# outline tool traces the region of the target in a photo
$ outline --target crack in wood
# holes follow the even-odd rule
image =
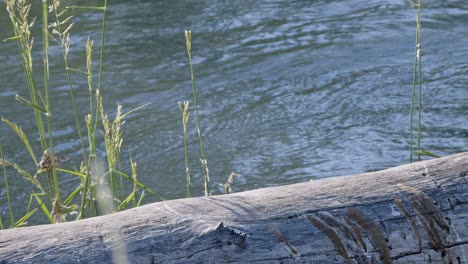
[[[274,226],[270,224],[271,225],[268,225],[269,228],[273,233],[278,240],[283,243],[283,244],[290,253],[291,254],[295,256],[299,255],[299,253],[298,251],[278,229]]]
[[[401,198],[398,198],[394,200],[394,204],[398,207],[400,211],[406,218],[411,227],[415,238],[417,242],[418,250],[418,252],[421,252],[422,239],[420,233],[419,234],[419,229],[416,222],[410,214],[406,208]]]
[[[464,245],[468,245],[468,240],[463,240],[461,241],[448,243],[447,248],[450,248],[459,246]]]
[[[409,193],[409,197],[410,203],[418,216],[428,237],[428,243],[431,248],[440,252],[444,257],[447,253],[445,249],[446,245],[451,241],[447,240],[450,232],[450,228],[440,208],[436,206],[436,202],[430,197],[423,192],[409,186],[403,184],[399,184],[399,187]]]
[[[447,201],[449,201],[450,204],[450,208],[448,210],[444,210],[444,211],[448,211],[452,210],[457,207],[461,205],[465,205],[468,204],[468,201],[461,201],[457,198],[455,198],[456,200],[454,201],[449,200],[451,198],[447,198]]]
[[[343,223],[341,222],[328,212],[318,212],[318,217],[324,222],[331,227],[338,228],[344,235],[347,239],[352,241],[356,244],[357,243],[357,239],[350,228]]]
[[[381,227],[374,222],[368,218],[360,211],[356,208],[348,208],[348,214],[349,218],[356,222],[369,236],[371,242],[375,249],[379,251],[381,260],[385,264],[390,264],[391,262],[390,252],[388,247],[387,240],[385,236],[384,232]]]
[[[344,220],[346,224],[350,227],[353,232],[353,233],[356,238],[358,243],[356,243],[364,252],[368,252],[366,243],[365,243],[361,230],[358,225],[352,222],[348,217],[344,217]]]
[[[313,215],[307,215],[307,218],[314,226],[328,237],[334,246],[337,253],[348,263],[353,263],[351,259],[355,259],[358,263],[380,263],[381,260],[385,264],[392,262],[389,249],[388,240],[385,235],[383,228],[371,220],[356,208],[349,208],[346,216],[339,220],[332,215],[324,212]],[[358,249],[363,250],[360,252],[368,252],[367,246],[364,240],[362,230],[368,235],[369,240],[372,245],[380,254],[380,261],[376,260],[374,255],[369,256],[367,257],[361,254]],[[354,252],[358,254],[351,257],[345,247],[343,238],[338,234],[338,230],[343,236],[348,241],[356,246]]]
[[[307,215],[307,219],[318,229],[328,236],[335,248],[338,254],[345,259],[347,263],[352,263],[346,249],[337,233],[330,227],[325,223],[315,216],[311,215]]]

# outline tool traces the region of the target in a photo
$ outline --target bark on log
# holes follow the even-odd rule
[[[468,153],[461,153],[452,156],[401,166],[377,172],[323,179],[304,183],[262,189],[228,195],[175,200],[160,202],[105,216],[62,224],[37,226],[0,231],[0,263],[109,263],[127,260],[132,263],[374,263],[468,263]]]

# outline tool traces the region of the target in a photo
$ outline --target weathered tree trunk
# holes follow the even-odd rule
[[[0,263],[120,263],[126,260],[130,263],[296,263],[468,263],[468,152],[442,158],[411,164],[376,172],[317,180],[304,183],[262,189],[229,195],[175,200],[155,203],[111,215],[62,224],[36,226],[11,230],[0,231]]]

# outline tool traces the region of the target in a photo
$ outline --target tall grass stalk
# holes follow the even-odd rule
[[[119,199],[122,199],[121,193],[119,189],[119,182],[115,178],[115,171],[119,169],[121,148],[123,140],[121,133],[121,126],[123,123],[116,120],[121,120],[120,118],[122,111],[122,106],[119,104],[117,109],[115,121],[111,122],[108,117],[105,113],[103,109],[102,98],[100,95],[100,90],[97,90],[96,97],[99,101],[97,102],[99,106],[99,111],[101,115],[102,124],[104,128],[104,137],[107,156],[108,169],[109,173],[109,181],[111,194]]]
[[[101,87],[102,81],[102,75],[103,71],[102,70],[104,55],[105,32],[107,17],[107,0],[104,0],[103,11],[102,21],[101,32],[101,47],[100,51],[99,70],[98,89],[99,90],[101,90],[102,86]]]
[[[186,170],[185,169],[186,175],[186,186],[187,192],[186,197],[190,199],[190,187],[191,183],[189,167],[188,154],[187,133],[189,114],[188,107],[189,109],[189,102],[187,101],[182,102],[178,102],[178,105],[180,110],[182,114],[183,134],[184,148],[185,166]]]
[[[133,187],[133,191],[129,197],[131,196],[133,198],[131,199],[133,202],[133,207],[137,207],[138,201],[137,203],[136,194],[138,190],[138,185],[136,184],[137,176],[137,162],[134,162],[131,155],[130,156],[130,162],[132,174],[132,179],[134,180]]]
[[[88,38],[86,49],[87,71],[85,74],[88,76],[88,82],[90,114],[86,115],[86,120],[88,133],[89,153],[88,159],[86,159],[84,146],[82,138],[80,133],[80,142],[82,143],[84,167],[87,171],[82,194],[82,200],[80,208],[80,213],[77,215],[80,220],[83,214],[84,204],[89,190],[90,178],[89,172],[90,167],[95,166],[96,152],[96,142],[98,126],[99,114],[99,102],[102,101],[102,90],[101,88],[103,72],[102,74],[105,45],[105,32],[107,17],[107,0],[104,0],[103,6],[67,6],[66,10],[75,10],[102,11],[101,34],[100,53],[98,79],[98,88],[94,91],[92,79],[93,74],[92,71],[92,64],[93,42]],[[67,75],[70,71],[81,72],[80,70],[71,69],[67,67]],[[112,172],[110,181],[112,186],[114,181],[113,182]],[[68,48],[69,50],[69,33],[67,36]],[[93,100],[96,100],[95,109],[93,106]],[[74,99],[71,90],[72,100]],[[79,126],[77,131],[80,131]],[[78,119],[77,120],[77,124],[79,124]]]
[[[417,155],[418,161],[421,160],[421,153],[423,153],[421,146],[421,129],[422,107],[422,80],[421,47],[421,0],[419,0],[415,3],[410,0],[412,7],[417,10],[416,25],[416,36],[415,53],[413,73],[413,79],[411,96],[410,117],[410,163],[413,162],[413,157],[414,153],[413,148],[414,143],[413,142],[413,121],[416,92],[416,87],[418,87],[418,115],[417,138]]]
[[[44,0],[42,3],[43,10],[42,15],[44,16],[41,29],[43,40],[46,39],[43,44],[43,67],[44,91],[40,91],[34,78],[33,69],[33,63],[32,52],[34,40],[30,28],[35,24],[35,19],[30,19],[29,14],[32,5],[25,1],[17,1],[9,0],[6,1],[8,13],[14,29],[15,35],[14,39],[16,39],[23,66],[23,69],[26,77],[29,94],[29,100],[19,95],[15,96],[17,100],[32,108],[35,118],[39,136],[41,148],[44,153],[50,149],[52,154],[50,168],[54,168],[55,162],[53,151],[53,144],[51,124],[51,115],[48,91],[48,80],[49,76],[48,65],[48,36],[47,25],[48,21],[47,10],[47,4]],[[54,200],[60,202],[60,192],[58,187],[56,170],[52,169],[43,171],[47,176],[47,182],[49,186],[52,185]],[[46,132],[42,114],[46,116],[48,131]],[[42,167],[43,164],[36,163],[36,166]],[[49,140],[46,139],[46,134],[49,135]]]
[[[6,0],[7,8],[13,27],[15,35],[14,39],[16,39],[27,83],[30,99],[31,101],[27,100],[27,105],[32,107],[35,118],[41,145],[43,151],[47,149],[47,145],[45,135],[46,135],[42,115],[48,113],[44,111],[44,108],[40,106],[39,98],[40,94],[38,91],[36,82],[33,76],[33,61],[32,56],[33,40],[30,28],[35,24],[35,19],[30,19],[29,16],[31,5],[24,1]]]
[[[48,19],[48,8],[47,0],[42,0],[42,27],[43,49],[43,79],[44,83],[45,105],[47,112],[46,116],[47,122],[48,137],[49,141],[48,146],[48,150],[50,151],[51,165],[51,170],[47,171],[48,176],[52,179],[54,190],[54,202],[61,206],[62,203],[60,191],[58,183],[58,177],[56,167],[56,162],[55,155],[53,138],[52,133],[52,115],[50,107],[49,82],[49,42]]]
[[[81,219],[83,215],[84,207],[87,202],[85,198],[87,194],[89,183],[89,161],[86,157],[86,150],[81,129],[80,121],[80,117],[77,109],[75,97],[73,89],[73,84],[71,80],[71,73],[79,71],[70,67],[68,61],[68,56],[70,49],[70,32],[74,25],[74,23],[69,23],[72,17],[72,16],[68,14],[66,7],[62,12],[60,9],[62,2],[54,0],[52,6],[53,12],[55,16],[55,23],[51,23],[50,26],[54,35],[58,36],[60,45],[62,50],[62,56],[65,68],[66,78],[68,84],[70,97],[76,126],[82,154],[83,158],[82,163],[83,161],[82,167],[88,168],[85,174],[84,184],[81,184],[71,195],[65,204],[66,204],[81,191],[82,194],[79,212],[76,219]],[[86,52],[87,56],[88,76],[88,81],[92,77],[89,71],[88,43],[87,42]],[[90,140],[90,155],[94,149],[92,148],[94,140]],[[91,110],[92,108],[92,100],[90,100]]]
[[[208,168],[203,145],[202,135],[198,108],[196,92],[195,81],[193,68],[192,57],[192,36],[191,31],[186,30],[185,33],[187,53],[188,53],[189,62],[191,78],[191,82],[192,86],[194,101],[196,116],[198,131],[197,129],[198,134],[201,156],[201,161],[203,169],[203,173],[205,182],[205,197],[210,195],[209,185],[209,181],[210,181]]]
[[[88,197],[88,192],[90,188],[90,170],[91,166],[95,166],[94,162],[96,157],[95,141],[93,123],[93,103],[92,72],[92,60],[93,42],[88,38],[86,46],[86,57],[88,88],[89,96],[90,112],[85,118],[88,136],[89,148],[89,157],[86,165],[86,158],[84,155],[83,164],[84,167],[83,172],[85,173],[84,180],[82,180],[82,194],[80,208],[77,219],[81,219],[84,214],[84,208],[88,201],[90,202],[90,208],[92,205],[92,201],[86,200]],[[85,152],[83,148],[83,156]]]
[[[76,125],[81,148],[83,157],[83,161],[87,162],[86,161],[86,151],[81,130],[80,119],[77,109],[76,102],[73,89],[73,85],[71,79],[71,73],[74,70],[70,68],[68,62],[68,56],[70,49],[70,31],[74,24],[68,22],[73,16],[67,16],[67,12],[61,11],[59,10],[61,2],[54,0],[53,3],[53,10],[55,17],[56,22],[51,24],[52,32],[59,37],[59,42],[61,46],[62,50],[63,62],[64,62],[66,77],[69,89],[69,92],[73,110]],[[66,26],[64,30],[64,26]]]
[[[0,150],[1,162],[3,170],[5,185],[7,201],[9,210],[10,220],[10,224],[12,225],[15,221],[14,222],[14,217],[11,200],[10,194],[10,190],[7,173],[6,171],[5,158],[3,152],[2,146],[0,143]],[[2,230],[3,228],[3,224],[1,228]]]

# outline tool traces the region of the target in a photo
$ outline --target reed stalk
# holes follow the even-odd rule
[[[189,167],[188,154],[187,132],[189,113],[188,109],[189,107],[189,102],[187,101],[182,102],[178,102],[178,105],[180,110],[182,114],[183,134],[184,151],[186,179],[186,188],[187,192],[186,194],[186,198],[190,198],[191,197],[190,192],[190,187],[191,183]]]
[[[6,2],[9,15],[15,34],[14,38],[17,42],[18,48],[27,82],[29,96],[29,100],[17,94],[16,99],[20,102],[28,106],[33,110],[41,146],[43,153],[50,150],[52,151],[51,163],[49,167],[52,170],[42,170],[47,177],[48,188],[53,190],[51,193],[55,196],[54,200],[60,201],[60,193],[57,181],[57,172],[53,169],[55,165],[55,158],[53,152],[53,146],[51,118],[50,104],[48,84],[49,77],[48,62],[48,48],[49,50],[47,27],[48,20],[47,9],[47,2],[42,1],[42,6],[43,10],[42,15],[44,16],[41,29],[43,40],[43,68],[44,92],[40,91],[34,78],[32,53],[33,45],[33,37],[30,28],[35,24],[35,19],[30,19],[29,14],[32,5],[27,1],[18,1],[8,0]],[[29,144],[24,134],[14,123],[10,122],[10,126],[23,140],[29,152],[32,153],[32,149]],[[47,118],[47,132],[46,132],[42,114]],[[38,163],[32,154],[36,166],[43,167],[44,164]],[[19,171],[19,167],[15,168],[24,176],[24,172]],[[49,140],[46,139],[46,134],[49,135]],[[9,123],[2,117],[2,121]]]
[[[187,53],[188,53],[189,63],[190,68],[191,80],[194,101],[196,116],[198,131],[197,129],[198,134],[201,156],[201,161],[203,169],[203,173],[205,182],[205,196],[210,196],[209,183],[210,180],[207,162],[205,155],[203,143],[202,136],[200,121],[198,108],[196,91],[194,73],[193,69],[192,56],[192,36],[191,31],[186,30],[185,33]]]
[[[8,206],[10,219],[10,223],[12,226],[15,221],[14,220],[14,215],[12,207],[10,192],[10,188],[7,174],[6,167],[5,158],[3,152],[2,146],[0,143],[0,150],[1,162],[3,170],[6,193],[6,195]],[[1,228],[2,230],[3,228],[3,223]]]
[[[53,30],[52,32],[59,37],[59,43],[61,44],[63,60],[65,68],[66,75],[66,79],[68,84],[70,97],[72,105],[76,126],[81,148],[83,157],[83,161],[86,162],[86,148],[85,148],[79,119],[80,119],[77,109],[75,97],[73,89],[73,84],[71,80],[71,74],[74,70],[69,67],[68,60],[68,55],[70,48],[70,31],[74,24],[72,23],[68,24],[67,22],[72,18],[72,16],[66,16],[66,9],[62,12],[59,10],[61,2],[56,0],[53,0],[53,10],[55,17],[56,22],[51,24]],[[64,30],[63,26],[67,26]],[[62,19],[65,15],[66,17]]]
[[[419,0],[415,3],[410,0],[410,4],[417,10],[416,25],[416,35],[415,54],[413,72],[413,78],[411,95],[410,116],[410,163],[413,162],[413,157],[414,153],[413,148],[413,137],[414,139],[413,130],[414,130],[413,125],[414,121],[413,120],[415,103],[416,91],[416,86],[418,89],[418,105],[417,140],[417,157],[419,162],[421,159],[421,153],[423,152],[421,148],[421,129],[422,107],[422,80],[421,45],[421,0]]]
[[[45,103],[45,107],[47,110],[46,118],[47,122],[48,138],[49,139],[48,148],[50,154],[51,166],[51,170],[47,171],[48,176],[52,178],[54,193],[54,202],[61,206],[62,203],[60,191],[58,183],[58,177],[56,167],[56,162],[52,132],[52,117],[50,101],[49,86],[49,57],[48,53],[49,49],[49,42],[48,19],[48,5],[47,0],[42,0],[42,27],[43,49],[43,77],[44,83]]]

